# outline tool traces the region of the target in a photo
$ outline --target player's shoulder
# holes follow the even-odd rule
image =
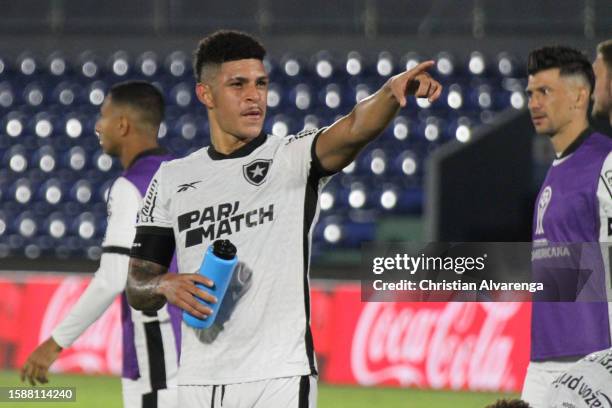
[[[612,168],[612,138],[608,136],[601,133],[595,133],[592,138],[593,142],[591,146],[592,151],[594,156],[598,157],[599,160],[595,161],[602,171],[606,171],[609,172]]]
[[[606,135],[598,132],[594,132],[589,139],[590,145],[592,150],[599,152],[601,156],[606,157],[612,150],[612,137]]]
[[[308,128],[294,134],[282,137],[278,141],[279,150],[288,152],[294,152],[298,151],[302,152],[306,151],[310,151],[314,140],[325,128]]]
[[[185,167],[193,166],[196,163],[201,163],[203,158],[207,158],[207,151],[209,147],[207,146],[193,152],[188,155],[181,158],[177,158],[168,161],[162,162],[159,169],[165,173],[170,173],[184,171]]]
[[[109,193],[112,197],[118,199],[125,198],[131,196],[136,195],[140,196],[140,193],[136,185],[130,180],[124,176],[120,176],[113,182],[110,188]]]
[[[582,360],[590,362],[597,361],[603,359],[608,359],[612,364],[612,348],[607,348],[609,349],[606,349],[594,352],[584,357]]]
[[[602,350],[592,353],[582,358],[571,367],[569,371],[578,374],[585,374],[585,380],[589,382],[601,382],[609,384],[611,372],[607,370],[612,364],[612,348]]]
[[[294,134],[290,135],[283,138],[284,145],[289,145],[295,142],[302,141],[307,141],[313,138],[325,128],[306,128]]]

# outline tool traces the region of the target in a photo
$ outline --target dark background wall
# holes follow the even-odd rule
[[[375,52],[384,49],[397,52],[418,51],[426,54],[442,49],[451,49],[460,54],[476,48],[486,52],[504,50],[520,53],[544,43],[561,42],[591,51],[594,43],[601,39],[612,36],[612,8],[609,0],[518,0],[512,1],[490,0],[320,0],[298,1],[258,0],[246,1],[156,0],[48,0],[0,1],[0,32],[2,40],[0,50],[4,53],[17,53],[27,49],[44,53],[58,48],[70,53],[90,49],[102,52],[120,49],[139,51],[148,48],[161,52],[178,49],[191,50],[198,39],[208,32],[220,28],[233,28],[246,30],[258,35],[264,39],[273,54],[290,51],[308,52],[323,47],[344,52],[350,49]]]

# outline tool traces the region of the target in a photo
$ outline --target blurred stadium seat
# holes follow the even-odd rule
[[[32,258],[47,254],[63,257],[76,256],[96,257],[105,225],[105,196],[112,181],[121,172],[118,164],[100,150],[93,128],[104,96],[112,84],[128,79],[144,79],[154,82],[163,92],[168,106],[166,118],[160,131],[161,142],[180,156],[209,143],[207,117],[194,96],[194,82],[189,57],[181,50],[162,55],[147,50],[132,57],[123,51],[114,52],[107,58],[86,50],[70,61],[61,51],[54,51],[42,59],[25,52],[13,60],[0,58],[0,155],[4,168],[0,178],[0,200],[3,204],[0,220],[0,257],[19,253]],[[390,76],[431,57],[437,59],[435,70],[446,86],[441,100],[433,106],[425,100],[417,99],[417,109],[401,113],[378,140],[370,145],[356,161],[331,181],[321,197],[323,220],[315,230],[315,247],[354,247],[374,237],[376,216],[387,214],[419,214],[422,207],[422,167],[432,149],[451,140],[468,141],[473,128],[506,108],[522,108],[526,103],[523,78],[518,77],[516,58],[505,52],[489,56],[474,49],[463,61],[444,50],[428,56],[410,52],[400,56],[382,50],[370,59],[353,50],[340,56],[321,49],[310,56],[287,54],[277,59],[268,57],[264,63],[271,75],[268,98],[269,111],[265,126],[267,131],[284,136],[305,129],[328,125],[378,88]]]

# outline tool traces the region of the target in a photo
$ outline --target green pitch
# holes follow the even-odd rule
[[[389,388],[372,388],[331,386],[319,383],[318,408],[325,408],[436,408],[440,407],[465,408],[482,408],[500,398],[515,398],[519,396],[512,394],[484,393],[475,393]],[[76,387],[77,402],[50,403],[46,402],[32,403],[12,403],[0,402],[0,408],[8,407],[25,408],[35,407],[90,408],[121,407],[121,387],[119,378],[106,376],[66,375],[51,374],[51,382],[45,386],[62,387]],[[5,387],[22,386],[16,371],[0,371],[0,386]]]

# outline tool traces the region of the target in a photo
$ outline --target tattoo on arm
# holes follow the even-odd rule
[[[153,262],[135,258],[131,258],[130,261],[126,292],[128,303],[137,310],[154,311],[160,309],[166,302],[165,297],[157,292],[157,288],[163,275],[167,272],[167,267],[161,265]]]

